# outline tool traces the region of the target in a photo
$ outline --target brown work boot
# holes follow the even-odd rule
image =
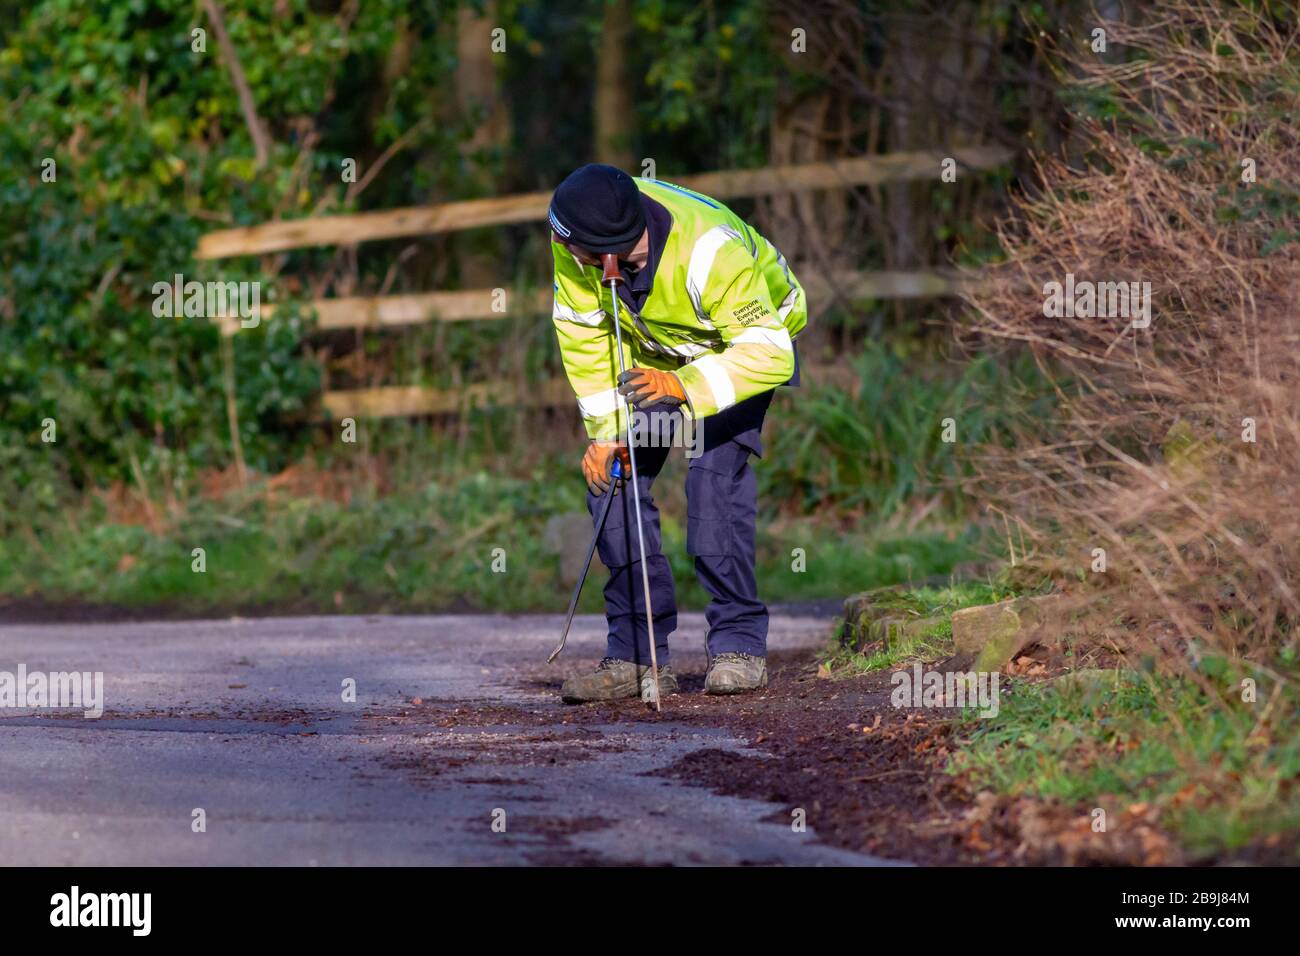
[[[720,654],[713,658],[705,680],[705,693],[713,695],[723,695],[743,693],[767,686],[768,681],[766,659],[738,652],[728,652]]]
[[[651,668],[647,665],[638,665],[633,662],[609,657],[605,657],[593,672],[572,677],[564,681],[561,690],[562,701],[569,704],[640,697],[645,700],[652,689]],[[668,666],[658,668],[660,696],[678,693],[678,682]]]

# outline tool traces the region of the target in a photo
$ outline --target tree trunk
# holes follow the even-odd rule
[[[509,116],[499,88],[498,65],[502,56],[509,55],[508,44],[505,53],[494,53],[492,31],[500,25],[495,0],[488,0],[481,14],[468,5],[459,9],[456,22],[457,34],[456,104],[461,118],[476,121],[473,131],[460,148],[467,162],[465,175],[474,196],[492,196],[501,192],[495,171],[499,166],[499,154],[508,147],[510,132]],[[459,277],[464,287],[504,287],[510,284],[509,276],[501,272],[500,238],[495,231],[491,236],[467,237],[457,242]]]
[[[461,146],[464,153],[471,154],[481,150],[506,146],[509,136],[508,116],[504,101],[500,95],[497,69],[498,55],[492,51],[492,30],[499,25],[495,2],[487,2],[482,14],[467,6],[460,9],[457,16],[457,54],[456,91],[457,103],[462,116],[480,116],[479,122],[468,141]]]
[[[616,166],[634,175],[639,174],[632,148],[635,118],[627,66],[627,49],[631,40],[632,13],[630,0],[610,0],[606,4],[601,33],[593,101],[594,153],[598,161]]]

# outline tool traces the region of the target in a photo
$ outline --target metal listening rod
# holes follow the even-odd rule
[[[619,393],[627,415],[630,476],[640,556],[651,664],[652,696],[656,711],[661,711],[656,649],[646,551],[640,505],[635,446],[632,431],[632,407],[629,401]],[[622,344],[617,285],[624,281],[619,269],[617,253],[602,254],[603,274],[602,282],[609,286],[613,305],[613,322],[615,330],[620,376],[626,371]]]

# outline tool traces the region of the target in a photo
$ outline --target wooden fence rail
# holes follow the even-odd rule
[[[473,408],[486,406],[507,407],[528,404],[544,407],[576,406],[575,394],[565,378],[556,378],[522,388],[510,382],[500,381],[479,382],[452,389],[440,389],[418,386],[385,386],[345,390],[331,390],[324,393],[322,403],[335,421],[345,417],[362,418],[399,417],[466,412]]]
[[[417,386],[391,386],[327,391],[323,397],[324,405],[335,420],[347,417],[398,417],[439,414],[464,413],[474,408],[519,406],[526,404],[536,407],[576,407],[575,393],[565,377],[557,377],[538,383],[522,386],[506,381],[479,382],[453,389],[440,389]],[[848,363],[801,365],[801,374],[807,382],[833,383],[844,388],[850,388],[858,375]]]
[[[283,251],[292,249],[433,234],[484,226],[539,221],[545,218],[551,193],[537,192],[417,207],[281,221],[211,232],[200,238],[195,258],[206,260]],[[942,161],[949,156],[968,169],[989,169],[1009,160],[1013,151],[998,147],[967,147],[947,151],[906,152],[747,170],[714,171],[670,180],[720,199],[933,178],[939,176]]]
[[[496,289],[479,289],[369,297],[345,297],[316,300],[308,305],[317,312],[317,330],[396,328],[438,321],[495,320],[517,315],[541,315],[550,313],[552,296],[549,290],[535,290],[520,296],[508,291],[503,300]],[[841,296],[851,301],[866,299],[898,299],[940,297],[955,294],[964,281],[954,274],[934,272],[853,271],[827,277],[794,266],[794,270],[812,301],[824,301],[831,296]],[[227,336],[236,334],[242,326],[239,316],[226,315],[212,318]],[[261,319],[269,319],[277,309],[273,303],[261,306]],[[504,300],[504,311],[498,306]]]

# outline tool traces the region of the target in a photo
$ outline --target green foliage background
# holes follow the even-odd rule
[[[0,593],[55,595],[71,579],[79,591],[112,601],[147,602],[170,593],[150,576],[150,554],[185,555],[206,505],[195,492],[201,478],[232,464],[221,339],[208,319],[154,317],[153,284],[173,280],[259,281],[276,315],[230,340],[240,444],[252,472],[269,476],[305,459],[353,484],[357,530],[422,520],[375,503],[386,494],[419,503],[437,481],[448,500],[482,492],[480,476],[530,470],[564,486],[554,510],[581,508],[577,422],[554,415],[489,412],[455,421],[365,421],[360,445],[339,450],[337,427],[319,408],[323,366],[313,350],[359,348],[385,382],[449,388],[490,377],[548,378],[559,371],[552,333],[543,316],[488,323],[434,323],[346,342],[342,333],[310,335],[310,316],[298,305],[320,293],[310,285],[351,255],[357,294],[455,288],[469,283],[467,265],[492,261],[501,286],[518,291],[547,281],[544,237],[533,224],[203,263],[192,255],[202,233],[230,226],[551,188],[567,171],[592,158],[593,55],[608,5],[602,0],[559,6],[535,0],[502,0],[493,8],[510,46],[495,68],[512,124],[503,143],[468,147],[485,116],[460,106],[456,89],[458,18],[484,4],[395,0],[221,0],[224,19],[272,146],[262,168],[216,35],[200,0],[0,0],[0,419]],[[807,516],[867,536],[942,493],[944,520],[962,509],[941,486],[963,468],[932,424],[952,414],[971,426],[963,440],[991,437],[1014,402],[1022,372],[987,362],[964,368],[937,360],[932,341],[909,319],[888,342],[871,340],[899,304],[865,302],[820,317],[827,342],[807,342],[810,366],[852,351],[853,388],[814,382],[773,406],[770,448],[761,471],[767,519]],[[791,92],[833,83],[813,66],[796,73],[783,49],[789,9],[771,0],[702,5],[692,0],[635,0],[628,72],[635,79],[633,156],[653,156],[659,175],[765,164],[776,103]],[[220,528],[242,521],[265,548],[243,565],[279,564],[313,528],[233,500],[217,502]],[[870,580],[899,580],[941,572],[968,556],[967,537],[944,528],[939,556],[920,542],[915,565],[883,558]],[[146,544],[132,514],[105,513],[93,493],[116,484],[167,508]],[[966,203],[944,210],[944,241],[956,249],[978,232]],[[346,159],[369,171],[402,140],[377,176],[356,196],[339,175]],[[375,600],[411,603],[409,587],[395,585],[385,554]],[[792,524],[772,540],[771,565],[814,533]],[[529,496],[510,483],[490,504],[502,513],[525,506]],[[412,578],[451,556],[411,546]],[[869,559],[861,555],[840,578],[820,577],[825,593],[844,589]],[[860,131],[846,134],[845,150],[890,149]],[[363,567],[364,542],[346,546],[339,573]],[[1022,43],[1012,23],[995,19],[994,43]],[[446,528],[447,547],[484,515],[459,509],[465,528]],[[1001,169],[970,188],[997,191],[1010,173]],[[234,582],[209,605],[247,595],[247,584]],[[335,362],[329,387],[377,384],[350,380]],[[269,604],[300,586],[287,578],[264,596]],[[862,55],[879,59],[884,38],[872,34]],[[96,560],[76,558],[88,527]],[[305,565],[300,578],[331,582],[335,578]],[[58,442],[41,441],[45,420],[54,419]],[[935,207],[958,200],[917,189]],[[786,589],[806,597],[807,580],[795,576]],[[42,180],[47,159],[55,162],[55,181]],[[206,50],[193,49],[199,28],[206,31]]]
[[[366,0],[349,23],[343,5],[291,0],[225,0],[225,20],[273,146],[266,168],[256,169],[251,139],[210,23],[195,0],[0,1],[0,98],[6,105],[0,134],[0,394],[0,483],[6,503],[53,509],[64,492],[115,479],[184,484],[196,469],[229,464],[230,453],[217,334],[206,320],[157,318],[151,313],[152,285],[180,273],[187,279],[258,280],[285,299],[293,284],[271,282],[286,270],[310,273],[330,252],[310,249],[282,261],[242,259],[195,263],[195,242],[205,230],[318,211],[347,211],[338,170],[346,157],[364,164],[414,127],[419,133],[352,207],[382,208],[474,194],[474,175],[487,168],[519,188],[543,188],[584,156],[591,125],[585,103],[549,113],[549,122],[517,130],[517,155],[465,154],[460,147],[476,117],[455,117],[438,105],[450,95],[457,4]],[[748,35],[763,22],[756,0],[738,4],[720,19],[679,0],[639,4],[637,18],[654,131],[678,136],[689,166],[757,160],[733,144],[757,143],[754,137],[723,137],[716,156],[701,156],[690,124],[755,128],[756,90],[773,79]],[[251,468],[274,471],[294,459],[311,434],[304,426],[319,387],[317,366],[302,351],[304,322],[283,308],[274,320],[234,338],[241,440]],[[554,88],[535,82],[544,62],[568,88],[590,86],[583,72],[603,8],[597,2],[558,12],[545,4],[511,2],[498,10],[518,55],[502,59],[520,118],[534,117]],[[361,251],[362,272],[382,274],[393,253],[381,243]],[[397,75],[388,75],[399,38],[414,44]],[[41,422],[57,421],[57,444],[41,442]],[[206,52],[192,50],[194,29],[206,29]],[[55,182],[41,180],[46,159],[54,160]],[[686,37],[693,37],[694,57],[680,56]]]

